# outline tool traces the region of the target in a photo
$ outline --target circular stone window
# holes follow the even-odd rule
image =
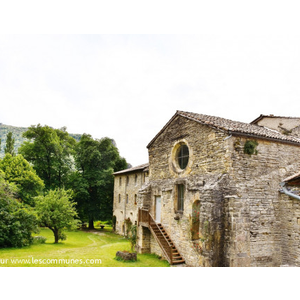
[[[189,160],[189,149],[187,145],[185,144],[181,144],[177,151],[176,155],[176,159],[179,167],[183,170],[187,167]]]

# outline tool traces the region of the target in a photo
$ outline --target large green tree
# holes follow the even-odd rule
[[[17,190],[16,186],[7,182],[4,178],[4,173],[0,169],[0,248],[9,247],[19,247],[26,246],[30,245],[33,241],[32,232],[38,233],[37,219],[33,211],[29,208],[27,208],[16,200],[15,197]]]
[[[48,126],[42,126],[39,124],[36,126],[32,126],[22,135],[29,140],[24,142],[19,149],[19,153],[23,155],[25,159],[32,163],[38,175],[44,182],[47,189],[61,188],[66,186],[70,174],[74,165],[72,153],[73,154],[76,142],[74,138],[70,137],[65,127],[61,129],[54,129]]]
[[[23,202],[32,206],[34,205],[34,197],[38,196],[42,191],[44,187],[44,183],[38,176],[32,166],[26,161],[22,155],[13,156],[8,152],[0,162],[0,169],[4,172],[6,180],[11,183],[15,183],[18,188],[18,196]]]
[[[118,150],[113,140],[108,138],[94,139],[89,134],[83,134],[80,141],[76,146],[75,163],[76,161],[77,172],[72,175],[72,186],[75,193],[75,199],[78,204],[78,210],[81,220],[89,222],[89,228],[94,229],[94,220],[108,220],[112,218],[113,194],[113,172],[123,169],[127,167],[127,163],[125,159],[120,157]]]
[[[36,205],[35,207],[40,225],[47,227],[52,231],[54,235],[55,243],[58,243],[59,240],[65,240],[66,236],[64,232],[65,229],[76,229],[78,224],[79,220],[75,219],[77,213],[75,207],[75,203],[71,201],[71,197],[72,191],[68,190],[60,189],[51,190],[44,196],[39,196],[35,198]]]

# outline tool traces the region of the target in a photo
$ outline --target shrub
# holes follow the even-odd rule
[[[33,244],[44,244],[46,241],[48,239],[43,236],[35,236],[33,239]]]
[[[258,147],[258,142],[254,140],[250,140],[246,141],[246,142],[244,146],[244,153],[249,155],[253,155],[253,154],[257,155],[258,151],[256,149],[257,145]]]
[[[37,218],[30,208],[28,208],[21,204],[14,198],[14,194],[16,190],[14,185],[7,183],[4,179],[3,173],[0,170],[0,248],[9,247],[21,247],[30,245],[33,241],[32,232],[38,232],[37,222]]]

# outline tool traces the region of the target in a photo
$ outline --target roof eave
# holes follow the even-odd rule
[[[251,122],[250,123],[250,124],[255,125],[257,125],[258,122],[265,117],[267,116],[262,114],[260,116]]]
[[[127,169],[115,172],[115,173],[112,174],[114,175],[119,175],[129,173],[142,172],[146,172],[149,168],[149,164],[145,164],[140,167],[134,167]]]

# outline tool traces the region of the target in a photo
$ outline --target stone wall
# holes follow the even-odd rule
[[[300,238],[300,204],[299,200],[290,197],[284,194],[280,195],[280,200],[279,204],[276,208],[276,213],[280,216],[281,224],[281,232],[280,236],[281,244],[281,250],[282,258],[281,265],[295,266],[300,267],[300,250],[299,246]]]
[[[244,146],[247,140],[252,140],[244,138],[234,137],[230,140],[231,145],[232,161],[232,167],[229,174],[231,195],[226,195],[225,200],[225,264],[229,266],[280,266],[282,263],[282,248],[283,246],[281,236],[282,220],[283,216],[280,210],[280,192],[279,194],[280,183],[285,178],[299,171],[300,167],[300,147],[296,146],[257,139],[257,154],[249,155],[244,153]]]
[[[300,137],[300,126],[297,126],[299,127],[294,127],[296,128],[292,129],[292,133],[291,134],[297,137]]]
[[[115,176],[114,183],[114,209],[113,214],[117,217],[116,224],[116,232],[120,234],[125,234],[126,228],[125,219],[130,218],[132,224],[137,224],[138,219],[138,208],[137,210],[138,202],[138,193],[142,186],[148,183],[148,177],[146,172],[140,171],[135,171],[137,172],[123,173]]]

